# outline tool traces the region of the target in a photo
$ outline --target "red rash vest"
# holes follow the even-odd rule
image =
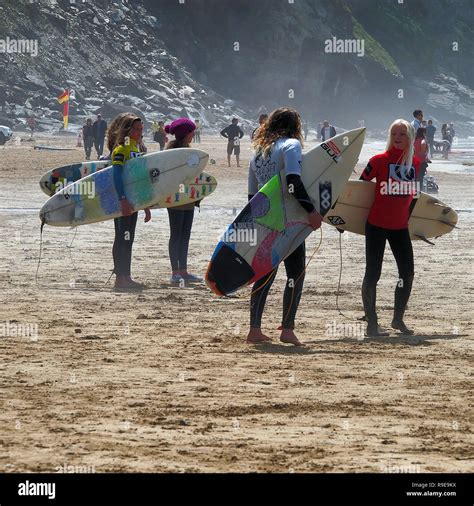
[[[400,164],[403,154],[402,150],[393,147],[384,153],[376,155],[370,159],[360,178],[367,181],[376,178],[375,198],[368,216],[368,222],[372,225],[386,229],[397,230],[408,228],[409,213],[410,205],[416,192],[416,182],[420,168],[420,160],[414,156],[412,168],[408,169],[405,165]]]

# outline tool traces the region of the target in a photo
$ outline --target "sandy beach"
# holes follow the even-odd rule
[[[168,227],[167,210],[154,210],[152,221],[146,224],[140,212],[132,266],[134,277],[149,287],[142,294],[115,293],[109,280],[112,267],[113,222],[70,228],[44,227],[42,257],[35,283],[40,247],[39,209],[46,200],[37,183],[47,169],[83,160],[85,154],[72,137],[39,137],[37,143],[71,147],[72,151],[34,151],[31,142],[11,143],[0,149],[0,470],[4,472],[59,472],[68,468],[77,472],[472,472],[474,450],[472,400],[473,287],[472,254],[474,216],[472,174],[467,167],[435,160],[431,167],[441,188],[438,197],[459,211],[459,229],[435,240],[436,246],[414,241],[416,277],[405,320],[417,330],[414,336],[404,338],[393,331],[389,338],[363,339],[361,285],[364,272],[364,237],[346,233],[341,237],[343,265],[339,305],[346,318],[337,313],[336,296],[340,266],[338,232],[326,224],[307,240],[308,258],[322,240],[321,247],[309,264],[295,332],[307,346],[299,349],[278,342],[284,272],[282,267],[270,293],[262,327],[274,342],[257,346],[247,345],[249,289],[231,298],[216,298],[204,284],[183,288],[169,286]],[[224,139],[205,135],[200,146],[217,162],[206,169],[218,179],[217,191],[202,202],[201,211],[196,212],[190,246],[190,271],[203,276],[219,236],[247,201],[247,167],[251,153],[248,135],[242,142],[242,168],[227,168]],[[394,258],[387,247],[377,300],[381,324],[390,325],[397,272]],[[360,171],[376,149],[370,143],[365,146],[356,170]]]

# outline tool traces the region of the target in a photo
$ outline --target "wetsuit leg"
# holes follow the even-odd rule
[[[287,275],[287,282],[285,288],[283,302],[283,310],[282,327],[286,329],[294,329],[294,321],[299,304],[303,288],[305,274],[305,243],[303,242],[293,253],[286,258],[284,262]]]
[[[366,269],[362,287],[362,298],[366,316],[370,325],[377,325],[376,302],[376,287],[381,274],[384,253],[386,241],[386,230],[382,228],[374,226],[367,222],[365,229],[366,233],[365,237],[366,247]]]
[[[114,262],[114,273],[119,276],[130,276],[131,272],[131,266],[132,250],[138,214],[139,213],[134,213],[131,215],[114,219],[115,233],[115,238],[112,251]]]
[[[408,229],[400,230],[390,231],[388,235],[388,240],[397,264],[399,275],[399,280],[396,287],[395,292],[394,319],[399,320],[403,320],[404,313],[411,293],[414,276],[414,263],[413,248]]]
[[[180,255],[180,240],[183,227],[184,212],[179,210],[168,209],[168,213],[170,228],[169,250],[169,254],[171,265],[173,271],[179,271],[180,269],[179,261]]]
[[[183,271],[187,271],[187,264],[188,250],[192,227],[194,215],[194,208],[190,210],[180,211],[183,215],[182,223],[182,227],[180,236],[178,249],[179,249],[178,257],[179,265],[179,270]]]
[[[256,282],[253,286],[250,304],[250,326],[256,328],[260,328],[262,316],[268,294],[276,276],[278,268]]]

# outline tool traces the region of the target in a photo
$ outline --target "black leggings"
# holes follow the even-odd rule
[[[414,267],[413,250],[408,228],[399,230],[391,230],[375,226],[366,222],[366,269],[362,287],[362,296],[366,317],[370,323],[377,324],[376,305],[376,286],[381,274],[383,260],[386,242],[388,240],[397,264],[399,276],[395,291],[394,318],[402,319],[411,293],[414,275]]]
[[[303,242],[300,246],[289,255],[284,261],[287,277],[287,282],[284,290],[282,327],[286,329],[294,329],[294,321],[299,304],[302,292],[305,274],[305,243]],[[251,327],[260,328],[262,316],[268,294],[277,273],[278,267],[270,273],[256,282],[253,287],[250,305],[250,323]]]
[[[194,214],[194,208],[190,210],[184,210],[168,209],[169,222],[170,226],[169,254],[171,265],[173,271],[187,271],[187,262],[188,250]]]
[[[131,272],[131,264],[132,250],[138,214],[139,213],[134,213],[131,215],[114,219],[115,231],[115,239],[112,252],[114,263],[114,273],[119,276],[130,276]]]

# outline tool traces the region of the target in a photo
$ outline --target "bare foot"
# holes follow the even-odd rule
[[[271,341],[271,338],[263,334],[260,328],[255,328],[251,327],[246,341],[253,344],[258,343]]]
[[[294,332],[292,329],[280,329],[282,330],[280,338],[280,342],[292,344],[296,346],[305,346],[304,344],[299,341]]]

